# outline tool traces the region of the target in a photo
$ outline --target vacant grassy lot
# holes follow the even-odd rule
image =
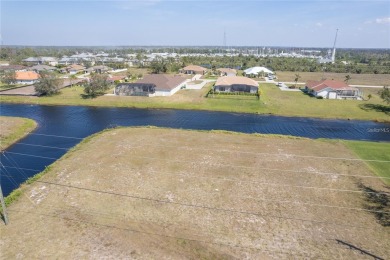
[[[365,257],[358,252],[337,243],[336,238],[384,258],[390,255],[390,229],[378,223],[373,213],[365,209],[365,198],[358,187],[359,183],[379,191],[388,191],[361,161],[349,160],[357,157],[340,142],[326,142],[318,140],[298,139],[215,132],[207,132],[161,129],[132,128],[110,130],[88,139],[67,155],[55,163],[40,180],[22,188],[25,195],[8,207],[10,226],[0,225],[1,259],[67,259],[126,258],[149,259],[264,259],[268,257],[278,259],[355,259]],[[348,158],[341,161],[337,157]]]
[[[309,80],[320,80],[324,77],[328,79],[333,79],[337,80],[344,81],[346,75],[350,75],[351,79],[349,80],[349,84],[356,85],[367,85],[382,86],[390,84],[390,74],[363,74],[341,73],[334,73],[328,72],[330,73],[314,72],[287,72],[277,71],[276,73],[279,81],[294,82],[295,74],[299,74],[301,77],[298,82],[305,82]]]
[[[205,98],[206,94],[209,90],[213,83],[206,84],[201,90],[181,90],[171,97],[155,97],[151,98],[145,97],[103,96],[93,99],[84,99],[80,96],[83,92],[83,87],[75,87],[62,89],[62,94],[51,97],[29,97],[7,96],[0,96],[0,101],[5,102],[26,103],[56,105],[74,105],[123,107],[154,108],[187,109],[221,111],[250,113],[271,114],[289,116],[299,116],[308,117],[331,118],[358,119],[367,120],[390,121],[390,110],[389,106],[385,106],[377,93],[378,89],[363,89],[366,98],[370,92],[372,98],[368,101],[338,100],[319,100],[308,96],[300,92],[289,92],[281,91],[274,84],[260,83],[260,90],[261,96],[260,100],[253,98],[247,99],[239,96],[236,98],[229,97]]]
[[[35,121],[26,118],[10,117],[0,116],[0,151],[5,150],[9,146],[18,140],[22,138],[30,132],[35,129],[37,125]]]

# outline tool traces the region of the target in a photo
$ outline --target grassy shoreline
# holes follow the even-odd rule
[[[23,138],[37,127],[37,123],[34,120],[26,118],[16,117],[8,117],[0,116],[0,120],[2,131],[2,132],[0,136],[0,151],[2,151],[6,149],[19,140]],[[8,127],[10,123],[15,124],[15,128],[8,131],[3,124],[5,124],[6,122]],[[11,120],[11,123],[9,121]]]
[[[260,83],[260,88],[261,96],[260,100],[236,99],[219,97],[217,98],[206,98],[205,96],[213,83],[209,83],[200,90],[182,90],[170,97],[154,97],[150,98],[146,97],[102,96],[92,99],[84,99],[80,96],[83,92],[83,88],[78,86],[63,89],[61,94],[51,97],[32,97],[10,96],[0,96],[0,103],[15,103],[22,104],[80,106],[109,107],[119,107],[149,109],[169,109],[192,110],[211,111],[273,115],[296,117],[304,117],[328,119],[344,119],[361,120],[383,122],[390,122],[390,108],[384,105],[381,99],[377,94],[377,90],[369,89],[364,90],[366,96],[371,94],[372,98],[368,101],[344,100],[319,100],[308,96],[300,92],[289,92],[281,91],[274,84]]]

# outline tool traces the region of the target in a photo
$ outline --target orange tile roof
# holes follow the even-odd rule
[[[18,80],[36,80],[40,78],[39,74],[33,71],[17,71],[15,72],[16,76],[15,79]]]
[[[308,81],[306,84],[307,87],[316,91],[320,91],[324,89],[329,88],[336,90],[337,88],[338,90],[345,89],[354,89],[344,82],[335,80],[331,80],[325,79],[327,80],[317,81]]]

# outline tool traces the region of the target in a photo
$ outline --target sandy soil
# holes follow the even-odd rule
[[[0,225],[0,259],[268,259],[371,259],[359,252],[337,243],[337,238],[385,259],[390,256],[390,228],[379,225],[372,213],[363,210],[364,197],[357,186],[359,182],[378,190],[389,191],[370,171],[363,162],[356,160],[344,160],[319,157],[346,158],[356,157],[340,143],[312,140],[224,133],[161,129],[131,128],[110,130],[94,137],[57,162],[46,175],[37,182],[26,187],[23,196],[9,207],[10,226]]]

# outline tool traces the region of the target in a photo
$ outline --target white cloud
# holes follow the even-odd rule
[[[383,18],[378,18],[374,21],[378,24],[386,24],[390,23],[390,17],[385,17]]]
[[[321,27],[323,26],[323,24],[319,22],[318,23],[317,21],[316,26]]]

